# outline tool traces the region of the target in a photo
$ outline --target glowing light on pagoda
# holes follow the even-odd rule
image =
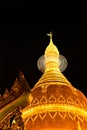
[[[33,100],[30,104],[30,105],[23,109],[22,113],[22,117],[25,123],[25,129],[28,130],[86,130],[87,128],[87,100],[84,94],[73,86],[68,80],[62,73],[60,69],[60,60],[59,56],[60,56],[59,52],[57,48],[54,44],[52,40],[52,33],[51,33],[47,35],[51,36],[50,37],[50,42],[45,51],[44,58],[44,69],[43,73],[41,77],[38,81],[34,86],[32,90]],[[38,61],[41,63],[42,59]]]

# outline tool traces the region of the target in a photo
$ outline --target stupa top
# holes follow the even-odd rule
[[[42,65],[44,63],[45,68],[44,71],[44,72],[32,89],[31,91],[33,96],[33,99],[30,105],[23,109],[22,113],[22,117],[26,122],[26,130],[27,130],[30,128],[31,130],[35,129],[36,130],[51,130],[56,129],[54,130],[62,129],[66,130],[69,129],[76,130],[74,129],[81,130],[83,129],[86,130],[87,120],[87,100],[85,96],[69,82],[67,78],[62,74],[60,69],[59,66],[59,52],[57,48],[54,44],[52,38],[52,32],[49,32],[51,33],[46,35],[50,36],[50,41],[48,46],[46,47],[43,58],[39,60],[41,64],[38,65]],[[44,61],[44,62],[42,62],[40,61]],[[60,123],[57,122],[59,121]]]
[[[46,35],[50,36],[50,40],[49,44],[46,49],[45,52],[45,71],[50,70],[57,70],[55,71],[59,70],[59,52],[57,48],[54,44],[52,38],[52,32],[49,32],[51,33]]]
[[[51,33],[46,35],[50,36],[50,40],[49,44],[46,49],[45,51],[45,55],[49,55],[54,54],[54,53],[59,54],[59,52],[57,48],[54,44],[52,38],[52,34],[53,36],[52,32],[49,32]]]
[[[50,41],[48,45],[45,50],[44,55],[43,55],[38,59],[37,64],[38,69],[43,73],[48,70],[57,70],[55,71],[60,70],[62,72],[66,69],[67,65],[67,60],[64,56],[60,54],[58,49],[53,42],[52,36],[53,36],[52,32],[48,33],[50,34],[46,34],[50,37]]]

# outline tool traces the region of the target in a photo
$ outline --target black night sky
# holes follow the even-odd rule
[[[1,8],[4,8],[5,10],[9,8],[11,10],[4,13],[3,13],[1,17],[0,32],[0,91],[2,94],[6,87],[10,90],[10,89],[20,70],[24,73],[24,75],[30,86],[32,88],[41,76],[43,74],[38,70],[37,65],[37,61],[40,56],[44,54],[45,49],[49,43],[49,38],[46,34],[50,32],[51,30],[53,33],[53,38],[54,44],[58,47],[60,54],[64,55],[68,61],[68,65],[66,69],[63,73],[66,77],[72,84],[74,86],[80,90],[87,96],[87,88],[86,90],[87,85],[86,78],[84,78],[86,74],[85,70],[87,70],[85,66],[86,66],[85,61],[83,59],[84,56],[87,56],[82,53],[83,49],[84,43],[86,44],[87,29],[87,24],[78,24],[78,22],[74,24],[69,24],[69,22],[65,23],[65,21],[62,23],[57,23],[57,18],[52,15],[51,17],[47,15],[47,17],[43,16],[43,14],[40,18],[39,16],[34,18],[33,13],[30,14],[30,12],[27,5],[27,9],[26,13],[22,10],[25,9],[23,2],[21,5],[16,5],[16,4],[15,0],[13,3],[9,2],[10,3],[5,5]],[[46,18],[48,18],[48,22],[47,20]]]

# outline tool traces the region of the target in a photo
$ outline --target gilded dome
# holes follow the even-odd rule
[[[51,33],[50,38],[51,38],[50,43],[46,49],[45,52],[45,62],[46,66],[44,74],[41,77],[38,81],[34,86],[32,90],[33,99],[30,104],[30,105],[23,109],[22,112],[22,117],[25,123],[25,130],[86,130],[87,128],[87,100],[84,94],[79,90],[75,88],[61,72],[59,69],[59,52],[55,45],[53,43],[52,39],[52,35]]]

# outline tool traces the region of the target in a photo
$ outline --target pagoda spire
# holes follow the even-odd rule
[[[52,37],[53,35],[51,31],[49,34],[47,34],[50,38],[50,43],[54,42],[52,41]]]
[[[46,49],[45,52],[45,71],[51,70],[55,70],[58,71],[59,69],[59,52],[57,48],[54,44],[52,38],[52,32],[49,32],[51,33],[46,35],[50,36],[50,40],[49,44]]]
[[[44,66],[45,68],[44,73],[35,85],[33,89],[34,89],[40,86],[43,88],[44,84],[55,84],[53,83],[58,84],[62,84],[66,85],[67,84],[72,90],[73,88],[71,85],[71,84],[67,79],[61,72],[60,67],[59,52],[59,51],[55,45],[54,44],[52,38],[52,33],[50,32],[51,33],[46,35],[50,36],[50,40],[49,44],[46,48],[44,54]]]

